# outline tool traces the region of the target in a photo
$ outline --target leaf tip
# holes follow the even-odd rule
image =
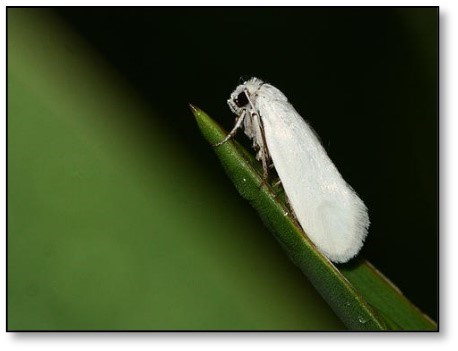
[[[189,107],[191,110],[191,111],[196,118],[199,113],[200,115],[201,110],[197,107],[190,103],[189,102]]]

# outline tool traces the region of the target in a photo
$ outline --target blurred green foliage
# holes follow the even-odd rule
[[[156,121],[160,116],[141,101],[122,79],[82,41],[55,18],[42,9],[8,9],[8,330],[272,330],[342,329],[343,325],[297,269],[290,263],[269,233],[252,213],[239,206],[241,201],[233,191],[224,192],[201,165],[190,160],[190,150],[174,142],[178,135],[170,135],[157,123],[154,129],[140,121]]]

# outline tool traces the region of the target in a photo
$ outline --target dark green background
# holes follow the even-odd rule
[[[337,329],[343,326],[283,252],[250,207],[236,193],[209,146],[203,140],[186,105],[192,101],[228,128],[234,123],[225,101],[242,76],[258,76],[279,87],[319,134],[329,154],[345,178],[367,203],[372,224],[362,253],[424,311],[437,320],[437,87],[437,8],[105,8],[7,9],[8,27],[8,326],[10,330],[35,329]]]

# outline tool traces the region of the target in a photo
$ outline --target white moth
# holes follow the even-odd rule
[[[362,247],[369,225],[369,220],[366,206],[351,187],[346,183],[329,157],[314,132],[288,101],[284,94],[275,87],[256,78],[252,78],[237,87],[228,100],[229,107],[237,116],[235,125],[225,139],[216,145],[221,145],[234,136],[237,130],[242,126],[245,133],[253,142],[253,146],[257,151],[256,159],[262,162],[264,179],[268,178],[268,169],[272,162],[277,172],[295,216],[307,235],[322,253],[332,261],[338,263],[346,262],[357,254]]]

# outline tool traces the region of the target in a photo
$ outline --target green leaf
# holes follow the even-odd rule
[[[232,140],[214,149],[228,175],[241,195],[257,210],[265,224],[269,228],[295,265],[299,267],[337,315],[350,330],[436,330],[438,326],[406,299],[401,292],[368,262],[360,259],[348,264],[336,266],[320,253],[291,215],[283,197],[276,194],[276,189],[262,181],[259,165],[248,151],[235,141]],[[212,145],[222,141],[227,133],[203,111],[191,105],[192,112],[205,139]]]

